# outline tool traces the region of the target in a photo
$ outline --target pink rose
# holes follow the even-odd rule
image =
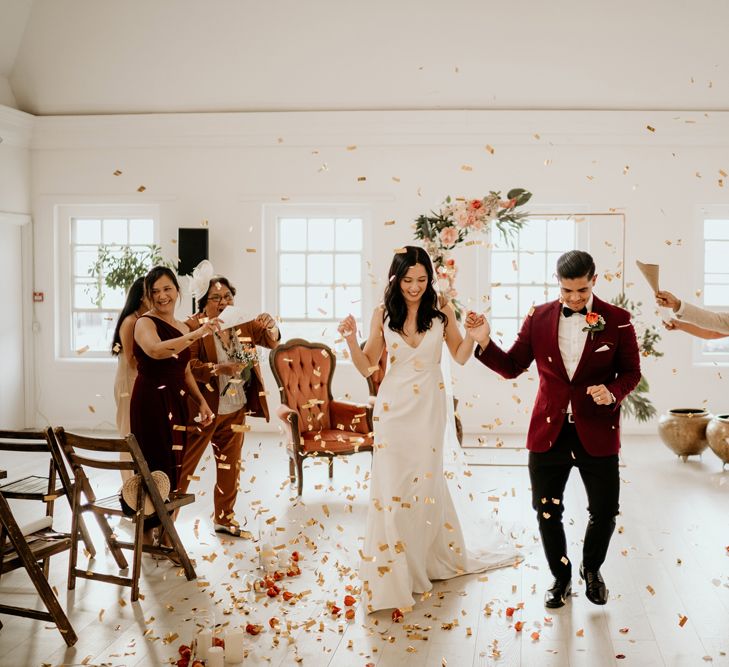
[[[452,227],[447,227],[440,231],[439,235],[441,243],[445,246],[450,246],[454,245],[458,238],[458,233],[456,229]]]
[[[469,205],[472,210],[477,210],[483,207],[483,203],[482,200],[476,199],[469,201]]]

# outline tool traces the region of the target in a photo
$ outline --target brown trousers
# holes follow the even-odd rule
[[[208,443],[212,444],[214,458],[216,469],[216,483],[214,491],[214,504],[215,508],[214,523],[230,526],[234,518],[234,509],[239,486],[240,461],[243,442],[243,429],[234,430],[232,426],[241,426],[245,424],[246,410],[245,406],[240,410],[234,413],[216,416],[212,424],[199,431],[197,429],[188,431],[186,446],[183,453],[181,469],[178,479],[178,491],[186,492],[201,458],[206,450]]]

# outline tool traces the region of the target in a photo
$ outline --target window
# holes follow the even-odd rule
[[[507,347],[513,343],[520,328],[523,319],[531,307],[559,297],[559,290],[554,275],[557,258],[563,253],[576,247],[576,226],[574,218],[530,218],[518,235],[513,248],[501,241],[494,245],[491,255],[491,326],[496,336]]]
[[[83,351],[83,358],[109,356],[114,329],[126,296],[122,289],[112,290],[104,286],[99,292],[98,285],[103,283],[104,276],[90,277],[89,271],[96,260],[100,245],[110,246],[111,255],[120,255],[125,247],[144,253],[156,240],[157,212],[151,207],[138,207],[134,209],[108,206],[104,207],[62,207],[59,216],[60,263],[61,275],[59,299],[60,311],[60,356],[78,358]]]
[[[272,268],[275,273],[268,282],[272,310],[282,318],[287,338],[296,337],[323,341],[330,345],[339,337],[336,330],[338,322],[350,313],[361,323],[363,308],[362,297],[365,217],[362,213],[341,207],[321,208],[298,207],[274,212],[269,221],[275,228],[275,260]]]
[[[704,271],[703,278],[703,304],[708,308],[722,310],[729,308],[729,265],[727,261],[729,254],[729,216],[723,219],[719,218],[704,219],[703,226]],[[701,340],[701,353],[704,360],[718,360],[718,355],[729,355],[729,338],[721,338],[713,340]]]

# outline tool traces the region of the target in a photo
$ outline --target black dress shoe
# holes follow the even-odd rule
[[[559,608],[565,605],[566,600],[571,594],[571,581],[569,580],[561,581],[555,578],[552,585],[545,594],[544,603],[545,607],[550,608]]]
[[[608,590],[599,570],[595,571],[586,570],[582,564],[580,567],[580,577],[585,581],[586,587],[586,596],[589,601],[597,605],[603,605],[607,603],[608,597]]]

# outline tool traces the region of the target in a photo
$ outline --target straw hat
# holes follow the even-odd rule
[[[135,474],[134,476],[126,480],[122,487],[122,496],[127,505],[136,511],[137,507],[137,495],[138,487],[141,482],[141,475]],[[158,470],[151,473],[152,478],[161,496],[163,501],[168,500],[171,487],[169,477],[163,472]],[[149,516],[155,513],[154,507],[149,495],[145,494],[144,516]]]

